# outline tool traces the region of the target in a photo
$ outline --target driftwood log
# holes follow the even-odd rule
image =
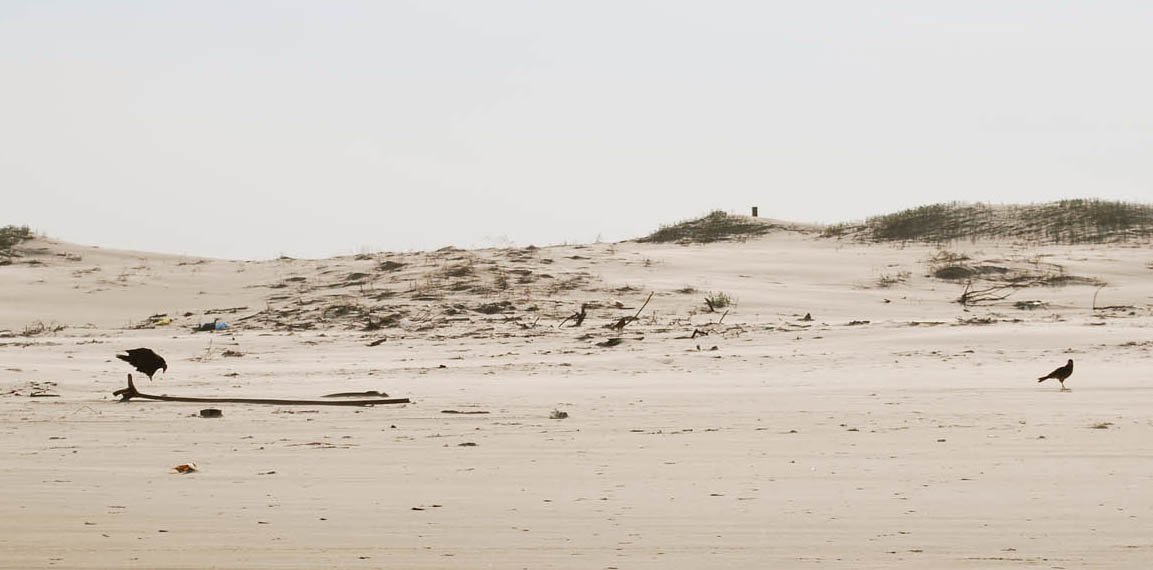
[[[285,399],[243,398],[207,398],[164,396],[151,395],[139,392],[134,384],[132,375],[128,374],[128,387],[113,392],[113,396],[119,396],[121,402],[126,402],[134,398],[159,401],[205,403],[238,403],[284,405],[335,406],[367,406],[389,404],[401,404],[410,403],[409,398],[369,399],[343,400],[307,400]]]

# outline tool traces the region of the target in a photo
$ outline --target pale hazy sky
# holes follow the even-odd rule
[[[844,221],[938,201],[1034,202],[1077,196],[1153,201],[1153,3],[1145,1],[678,1],[416,1],[72,2],[0,0],[0,224],[27,224],[54,237],[93,245],[238,258],[311,257],[362,251],[627,239],[714,209],[743,212],[757,204],[763,216],[814,222]]]

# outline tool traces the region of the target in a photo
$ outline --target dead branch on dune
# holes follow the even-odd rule
[[[331,406],[368,406],[386,404],[401,404],[410,403],[409,398],[373,399],[341,400],[307,400],[285,399],[241,398],[204,398],[149,395],[138,391],[134,384],[132,375],[128,374],[128,387],[113,392],[114,396],[120,396],[120,402],[126,402],[134,398],[159,401],[206,403],[235,403],[258,404],[288,405]]]
[[[608,327],[609,328],[620,331],[629,323],[638,320],[639,316],[651,300],[655,292],[650,292],[650,293],[646,300],[633,316],[629,317],[623,317]]]
[[[564,325],[568,320],[573,320],[572,327],[580,327],[587,316],[587,303],[582,303],[579,312],[575,312],[570,316],[565,318],[558,326],[558,328]]]
[[[1013,293],[1012,289],[1016,288],[1016,285],[1002,285],[980,289],[972,289],[972,281],[968,280],[962,293],[956,301],[964,306],[972,306],[984,303],[991,303],[1005,299]]]
[[[736,328],[741,328],[739,325],[735,327],[731,327],[722,330],[722,323],[729,313],[727,309],[716,322],[710,322],[699,325],[693,328],[691,335],[686,337],[677,337],[683,339],[694,339],[698,337],[708,336],[710,334],[719,332],[722,334]]]

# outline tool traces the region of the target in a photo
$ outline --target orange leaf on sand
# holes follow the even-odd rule
[[[185,474],[196,472],[198,469],[194,463],[187,464],[183,464],[173,467],[176,473]]]

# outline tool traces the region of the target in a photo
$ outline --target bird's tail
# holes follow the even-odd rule
[[[1042,382],[1050,378],[1050,376],[1046,376],[1038,379],[1038,382]]]
[[[117,358],[127,362],[131,358],[127,355],[117,354],[116,356]]]

